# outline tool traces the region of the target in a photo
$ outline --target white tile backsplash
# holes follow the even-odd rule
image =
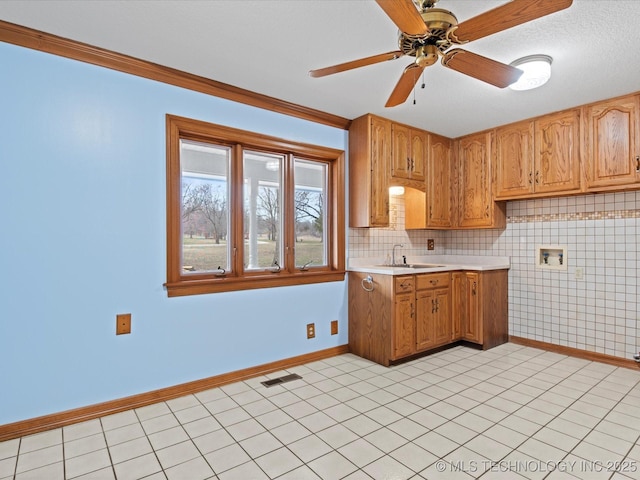
[[[640,299],[637,292],[640,263],[638,244],[640,237],[640,191],[557,198],[513,201],[507,203],[507,227],[503,230],[404,231],[404,202],[402,197],[391,197],[393,223],[389,228],[349,229],[349,258],[385,257],[396,242],[406,245],[399,254],[412,255],[446,254],[451,255],[487,255],[510,256],[511,262],[509,277],[509,326],[511,335],[627,358],[640,350]],[[536,245],[567,245],[567,271],[545,271],[535,267]],[[426,247],[428,237],[435,239],[436,250],[428,251]],[[577,278],[576,269],[582,269],[582,278]]]

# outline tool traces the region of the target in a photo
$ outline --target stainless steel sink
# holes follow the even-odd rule
[[[436,264],[408,264],[407,267],[410,268],[417,268],[415,269],[422,268],[436,268],[443,267],[446,265]]]
[[[400,268],[420,269],[423,268],[435,268],[444,267],[444,265],[438,264],[419,264],[415,263],[417,264],[405,264],[383,265],[374,265],[377,267]]]

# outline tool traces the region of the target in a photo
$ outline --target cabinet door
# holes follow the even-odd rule
[[[483,133],[462,138],[459,142],[459,210],[458,224],[462,227],[488,226],[492,225],[491,190],[491,178],[489,153],[491,148],[491,135]]]
[[[534,169],[533,152],[534,124],[532,120],[496,129],[495,136],[494,152],[496,183],[496,198],[511,198],[521,196],[529,196],[534,191]]]
[[[430,348],[436,345],[434,319],[436,308],[436,298],[433,290],[425,290],[416,292],[416,346],[417,350],[422,350]]]
[[[586,169],[587,188],[592,189],[599,187],[611,187],[637,184],[640,180],[640,118],[639,97],[636,95],[590,105],[585,110],[585,131]]]
[[[392,124],[392,141],[391,176],[396,178],[407,179],[411,179],[410,129],[402,125]]]
[[[461,323],[463,339],[471,342],[482,343],[483,339],[482,334],[482,322],[480,304],[480,274],[473,272],[466,272],[463,290],[465,297],[466,307]]]
[[[393,346],[394,360],[414,353],[416,344],[415,327],[415,315],[414,292],[403,294],[395,294],[395,303],[393,327],[394,337]]]
[[[462,324],[462,320],[465,314],[467,308],[466,295],[464,294],[464,290],[466,283],[466,277],[464,272],[453,272],[451,279],[451,290],[452,294],[451,305],[452,329],[452,342],[462,338],[462,333],[461,328]]]
[[[580,128],[580,115],[578,109],[561,112],[543,117],[535,121],[535,157],[534,188],[537,193],[554,192],[561,192],[566,193],[580,191],[580,154],[579,150]]]
[[[434,338],[434,342],[438,345],[449,343],[451,341],[452,333],[452,325],[450,303],[450,293],[449,289],[439,289],[434,291],[435,301],[435,309],[433,321]]]
[[[452,227],[453,223],[454,195],[455,188],[454,183],[454,169],[452,157],[452,143],[450,139],[435,135],[429,135],[427,162],[428,167],[427,202],[427,227]]]
[[[419,181],[425,181],[425,175],[427,151],[427,135],[424,131],[416,130],[411,130],[410,133],[410,152],[411,164],[410,175],[411,179]]]
[[[370,198],[369,199],[371,211],[370,226],[388,226],[389,222],[389,196],[388,189],[389,187],[388,166],[391,150],[391,123],[386,120],[375,117],[371,117],[371,160],[371,170],[370,174],[371,182]]]

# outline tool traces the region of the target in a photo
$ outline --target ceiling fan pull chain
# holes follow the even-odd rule
[[[421,88],[424,89],[425,89],[426,84],[425,83],[425,74],[423,69],[422,76],[422,81]]]

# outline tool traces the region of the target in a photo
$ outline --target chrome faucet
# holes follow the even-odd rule
[[[396,248],[398,247],[402,248],[405,246],[402,244],[394,244],[392,250],[392,265],[397,265],[396,260]]]

